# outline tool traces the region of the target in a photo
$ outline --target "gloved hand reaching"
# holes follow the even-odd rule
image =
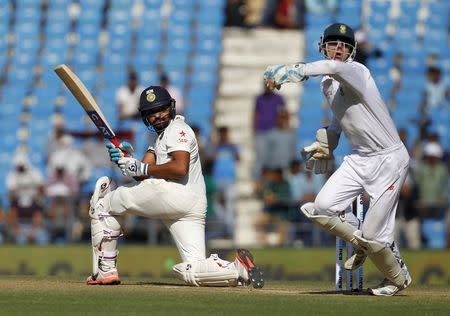
[[[305,63],[301,62],[301,63],[285,65],[272,65],[267,67],[265,72],[263,76],[265,83],[267,87],[272,90],[276,88],[280,89],[282,84],[290,82],[295,83],[304,81],[309,78],[305,75]]]

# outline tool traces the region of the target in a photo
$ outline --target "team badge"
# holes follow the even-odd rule
[[[339,32],[343,34],[345,34],[347,30],[346,31],[346,26],[344,25],[340,25],[339,28]]]
[[[156,99],[156,95],[153,92],[153,90],[149,90],[148,89],[146,98],[148,102],[152,102]]]

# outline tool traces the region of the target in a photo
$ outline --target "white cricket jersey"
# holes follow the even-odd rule
[[[333,120],[329,128],[339,133],[343,131],[351,144],[354,151],[363,154],[368,154],[380,151],[401,143],[396,127],[369,71],[365,66],[355,61],[345,62],[330,60],[316,61],[305,65],[305,75],[310,76],[323,75],[321,88],[333,112]]]
[[[199,194],[206,194],[204,178],[202,172],[197,141],[194,133],[190,126],[185,123],[184,117],[180,115],[176,115],[175,117],[161,134],[157,137],[154,145],[149,148],[154,150],[156,157],[156,164],[158,165],[166,163],[172,159],[169,154],[176,151],[186,151],[190,153],[190,159],[188,175],[177,181],[171,180],[172,182],[176,182],[190,187],[193,191]]]

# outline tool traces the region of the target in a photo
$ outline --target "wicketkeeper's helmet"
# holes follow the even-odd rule
[[[350,49],[349,57],[345,60],[353,59],[356,53],[357,41],[356,43],[354,32],[352,28],[345,24],[341,23],[335,23],[330,25],[325,29],[323,34],[320,39],[319,46],[319,50],[324,56],[328,58],[326,54],[326,43],[329,42],[338,41],[346,43]]]
[[[169,125],[170,121],[175,117],[176,113],[175,105],[176,103],[175,99],[172,98],[169,93],[164,87],[158,86],[150,86],[143,91],[140,96],[139,110],[141,117],[143,121],[146,126],[151,126],[158,134],[162,132]],[[167,110],[169,108],[169,115],[168,119],[162,119],[155,123],[151,124],[148,120],[148,116],[160,112]]]

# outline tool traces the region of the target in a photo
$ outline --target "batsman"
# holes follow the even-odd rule
[[[246,249],[237,250],[235,260],[231,262],[224,260],[213,254],[207,258],[205,254],[205,230],[206,200],[205,185],[200,163],[198,145],[193,131],[182,116],[175,114],[175,101],[166,89],[160,86],[150,86],[143,91],[140,97],[139,111],[145,125],[158,134],[155,143],[150,145],[142,160],[132,157],[132,146],[124,141],[117,147],[110,143],[107,145],[111,158],[119,167],[124,176],[134,178],[137,182],[111,190],[109,177],[102,177],[97,181],[90,204],[91,229],[93,257],[93,274],[86,279],[88,285],[112,285],[121,283],[117,268],[117,242],[121,235],[121,217],[128,214],[134,214],[149,218],[161,219],[169,230],[178,249],[182,262],[172,267],[178,277],[190,285],[201,286],[226,286],[251,285],[255,288],[261,288],[264,284],[263,272],[255,265],[252,254]]]
[[[357,251],[345,264],[345,269],[357,269],[368,256],[385,277],[381,284],[368,290],[375,296],[391,296],[409,286],[412,279],[394,241],[395,216],[400,190],[406,177],[409,164],[409,154],[400,139],[393,121],[373,79],[369,70],[363,64],[353,61],[357,47],[353,31],[347,24],[335,23],[325,29],[319,43],[319,50],[326,59],[310,63],[285,64],[268,66],[264,74],[264,79],[270,89],[279,88],[284,84],[302,82],[310,76],[322,76],[321,89],[328,102],[333,114],[333,118],[329,126],[320,128],[316,131],[316,141],[302,150],[306,167],[316,173],[326,173],[332,171],[334,163],[333,151],[337,146],[342,131],[352,145],[352,151],[344,158],[343,162],[327,181],[313,203],[306,203],[300,208],[306,217],[330,233],[351,243]],[[359,222],[348,207],[362,191],[370,196],[370,204],[363,223]]]

